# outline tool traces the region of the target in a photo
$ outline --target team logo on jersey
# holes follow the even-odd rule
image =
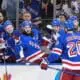
[[[29,45],[35,48],[40,49],[39,45],[31,41],[29,41]]]

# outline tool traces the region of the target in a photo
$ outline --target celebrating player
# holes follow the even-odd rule
[[[36,34],[32,31],[31,25],[28,21],[24,21],[21,26],[22,27],[22,31],[21,35],[15,35],[20,33],[16,32],[13,32],[13,37],[8,40],[9,44],[9,46],[12,50],[14,55],[15,55],[16,59],[16,62],[26,62],[24,63],[29,62],[34,62],[38,63],[39,62],[40,63],[42,59],[42,58],[45,54],[45,53],[41,51],[41,49],[39,45],[36,37],[39,37],[34,35]],[[16,40],[16,44],[15,42]]]
[[[54,48],[53,47],[50,55],[49,55],[47,59],[48,63],[49,63],[56,60],[60,57],[61,57],[62,62],[63,70],[61,74],[60,80],[80,80],[80,57],[79,59],[80,55],[80,51],[78,50],[80,50],[79,45],[80,47],[80,33],[79,32],[75,30],[74,26],[73,21],[69,20],[67,23],[66,28],[67,26],[67,32],[64,36],[60,36]],[[46,65],[43,61],[41,65],[42,70],[43,69],[47,69],[47,63]]]

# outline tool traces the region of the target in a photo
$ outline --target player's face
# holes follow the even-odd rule
[[[53,29],[54,31],[59,32],[60,28],[59,26],[54,26]]]
[[[8,25],[5,29],[6,32],[8,33],[12,33],[14,29],[15,28],[11,25]]]
[[[78,28],[79,23],[76,19],[74,22],[75,29],[76,28]]]
[[[24,19],[22,20],[29,20],[30,22],[31,18],[31,14],[27,13],[24,13],[22,18]]]
[[[60,21],[64,22],[65,20],[65,16],[59,16],[60,20]]]
[[[1,12],[0,15],[0,24],[4,19],[3,14]]]
[[[31,27],[25,27],[24,30],[27,34],[30,34],[31,32]]]

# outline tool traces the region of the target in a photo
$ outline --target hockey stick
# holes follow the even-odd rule
[[[5,58],[6,54],[5,56],[6,52],[4,48],[3,50],[3,55],[4,67],[4,72],[5,70],[4,76],[4,80],[9,80],[9,76],[10,76],[8,73],[6,61],[6,56]]]
[[[5,56],[6,52],[5,54],[5,48],[4,51],[3,56],[4,60],[3,58],[4,63],[5,75],[6,78],[8,75],[7,67],[5,59],[6,59]]]

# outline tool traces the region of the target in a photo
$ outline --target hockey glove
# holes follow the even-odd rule
[[[48,66],[48,61],[47,63],[46,59],[43,59],[43,60],[40,65],[41,69],[47,70]]]

